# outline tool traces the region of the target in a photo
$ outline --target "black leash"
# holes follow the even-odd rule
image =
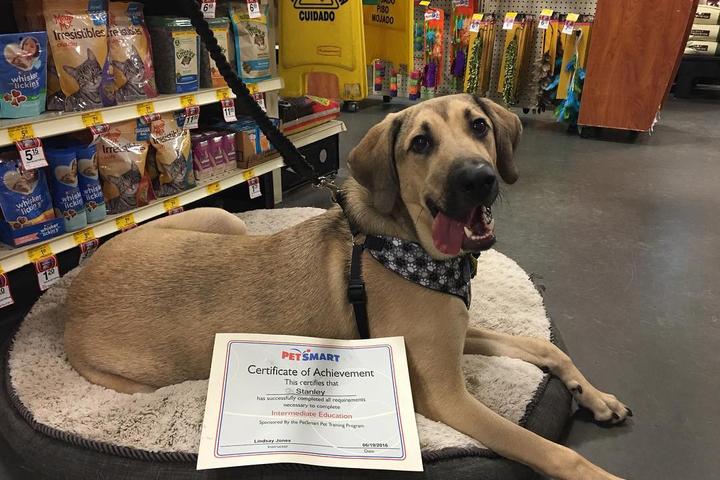
[[[330,190],[332,198],[340,207],[349,223],[353,239],[359,232],[347,213],[344,194],[335,184],[331,177],[319,176],[313,165],[307,161],[292,142],[276,127],[251,95],[246,85],[236,74],[227,60],[202,13],[197,0],[183,0],[184,10],[227,84],[234,94],[243,111],[249,114],[281,156],[285,164],[291,168],[301,176],[310,179],[315,187],[324,187]],[[353,248],[347,296],[353,308],[358,329],[361,338],[369,338],[369,325],[366,306],[367,296],[362,274],[361,256],[366,244],[356,244],[353,240]]]

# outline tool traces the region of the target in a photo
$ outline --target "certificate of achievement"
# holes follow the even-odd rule
[[[419,471],[423,469],[409,379],[404,340],[400,337],[360,340],[334,340],[305,337],[249,334],[216,334],[215,342],[197,465],[198,469],[287,462],[335,467]]]

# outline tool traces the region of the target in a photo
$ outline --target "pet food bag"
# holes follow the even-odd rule
[[[0,207],[4,220],[12,230],[18,230],[24,227],[38,224],[55,218],[50,194],[47,184],[44,169],[25,170],[21,168],[19,159],[15,159],[17,153],[11,152],[0,157]]]
[[[217,17],[213,19],[206,19],[223,53],[234,69],[236,68],[234,43],[230,28],[230,20],[226,17]],[[227,84],[213,61],[204,45],[201,41],[200,56],[200,84],[202,88],[221,87],[226,87]]]
[[[45,110],[46,94],[47,36],[45,32],[24,33],[0,35],[0,48],[2,48],[4,61],[0,61],[0,97],[0,117],[7,118],[19,118],[39,115]]]
[[[153,121],[151,125],[151,143],[155,152],[155,167],[158,173],[157,178],[153,182],[153,187],[157,196],[162,197],[176,194],[194,185],[194,181],[191,150],[191,138],[189,130],[182,128],[178,123],[177,117],[170,113],[160,115],[160,119]]]
[[[64,98],[64,111],[77,111],[98,108],[115,104],[115,90],[114,81],[111,75],[108,53],[107,12],[101,0],[44,0],[44,11],[49,42],[55,66]]]
[[[78,164],[75,151],[71,149],[59,149],[45,148],[45,152],[48,163],[52,198],[56,217],[64,219],[65,230],[69,232],[81,229],[87,225],[87,218],[78,180]]]
[[[102,189],[100,182],[98,168],[97,154],[95,145],[88,146],[80,146],[75,149],[77,159],[78,171],[78,180],[80,192],[84,203],[88,223],[94,223],[106,218],[106,206]]]
[[[135,132],[136,120],[114,124],[108,132],[101,137],[98,150],[98,167],[108,214],[121,213],[145,205],[154,198],[151,185],[145,170],[149,146],[147,141],[137,141]]]
[[[116,99],[118,103],[140,100],[157,96],[157,91],[150,45],[150,36],[145,24],[143,12],[143,4],[136,2],[111,2],[108,9],[109,19],[108,33],[110,62],[112,64],[116,90]]]
[[[267,8],[267,4],[260,4],[261,15],[256,18],[250,18],[248,11],[247,3],[231,1],[228,7],[231,23],[233,28],[237,68],[243,80],[247,82],[256,82],[270,78],[270,54],[274,54],[274,46],[269,45]]]
[[[199,90],[199,38],[191,24],[189,19],[185,18],[165,16],[159,17],[148,17],[147,22],[150,30],[156,74],[157,87],[161,93],[181,93]]]

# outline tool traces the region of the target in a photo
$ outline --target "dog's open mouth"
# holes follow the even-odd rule
[[[428,206],[433,217],[432,231],[433,243],[438,250],[447,255],[457,255],[462,250],[468,252],[479,252],[489,249],[495,243],[494,222],[490,207],[479,205],[473,209],[465,220],[459,220],[450,217],[440,210],[432,201],[428,201]]]

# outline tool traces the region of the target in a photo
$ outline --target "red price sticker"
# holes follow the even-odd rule
[[[53,255],[40,259],[34,263],[37,275],[39,287],[41,291],[45,291],[48,289],[60,279],[60,273],[57,258]]]
[[[249,189],[249,193],[250,199],[253,199],[261,196],[262,194],[260,186],[259,177],[254,177],[247,180],[248,185]]]
[[[202,0],[201,9],[204,18],[215,18],[216,4],[216,0]]]
[[[189,130],[198,128],[198,124],[200,112],[200,107],[196,105],[185,108],[185,118],[183,126],[184,130]]]
[[[110,125],[106,123],[102,123],[104,124],[93,125],[89,127],[90,132],[92,133],[93,137],[91,144],[96,144],[102,135],[108,133],[110,129]]]
[[[92,239],[92,240],[82,243],[79,246],[81,253],[80,252],[79,263],[82,264],[86,260],[93,255],[99,246],[99,239]]]
[[[539,17],[538,28],[545,30],[549,28],[550,21],[553,14],[553,10],[549,9],[543,9]]]
[[[575,23],[579,20],[579,14],[573,13],[568,13],[566,18],[562,32],[564,34],[572,34],[574,30]]]
[[[47,166],[48,166],[40,138],[30,138],[32,139],[20,140],[15,142],[17,148],[21,159],[22,167],[26,170],[31,170]]]
[[[0,271],[0,309],[14,304],[15,303],[10,290],[9,281],[6,274]]]
[[[264,112],[267,112],[266,108],[265,99],[264,93],[259,92],[253,94],[253,97],[260,107]]]
[[[504,18],[503,26],[503,30],[512,30],[517,16],[517,12],[507,12]]]
[[[237,116],[236,118],[234,99],[227,98],[222,100],[221,101],[222,108],[224,120],[227,122],[237,122]]]

